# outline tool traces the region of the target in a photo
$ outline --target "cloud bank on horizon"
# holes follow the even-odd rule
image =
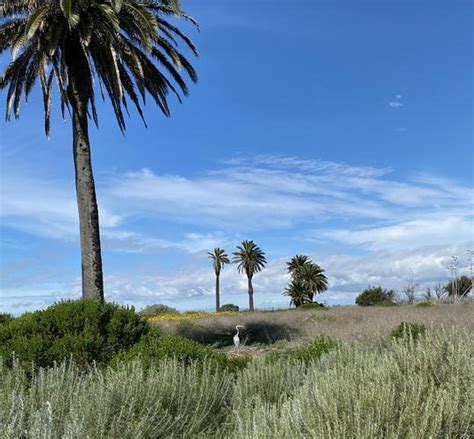
[[[289,305],[281,294],[288,280],[284,263],[295,253],[307,253],[327,271],[331,289],[320,298],[328,304],[352,304],[356,294],[369,284],[381,284],[386,287],[400,289],[413,274],[416,281],[424,286],[447,281],[450,255],[457,255],[463,260],[459,270],[464,271],[466,250],[474,247],[472,202],[473,189],[450,179],[424,173],[403,178],[390,168],[363,167],[342,163],[276,155],[236,156],[196,175],[159,174],[151,169],[131,170],[127,172],[100,174],[97,180],[101,215],[106,295],[107,299],[140,307],[157,302],[172,304],[182,309],[213,308],[214,276],[205,253],[218,245],[230,252],[241,239],[254,239],[268,255],[269,266],[255,278],[256,304],[261,307],[281,307]],[[15,173],[2,174],[0,220],[5,247],[13,256],[2,264],[2,310],[16,313],[45,306],[55,300],[80,296],[78,227],[73,182],[52,180],[16,166]],[[224,270],[222,278],[223,301],[246,306],[246,281],[230,266]]]

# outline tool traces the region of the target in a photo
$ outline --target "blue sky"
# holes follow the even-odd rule
[[[107,104],[100,107],[100,129],[90,128],[102,226],[106,298],[142,307],[150,303],[166,303],[182,309],[212,309],[214,276],[205,254],[216,245],[231,251],[241,239],[253,239],[266,251],[270,264],[255,280],[256,306],[281,307],[289,304],[281,293],[287,281],[283,263],[296,253],[307,253],[328,272],[330,291],[320,298],[328,304],[352,303],[357,292],[372,283],[400,290],[413,275],[420,288],[447,280],[450,255],[460,256],[460,271],[466,270],[466,250],[473,247],[473,84],[472,1],[371,1],[187,0],[182,5],[202,24],[200,34],[183,24],[198,45],[201,57],[195,63],[200,79],[182,105],[172,102],[172,118],[165,119],[154,106],[146,107],[147,130],[133,112],[125,137],[120,134]],[[51,139],[44,139],[41,98],[36,93],[22,109],[20,120],[0,124],[1,258],[0,310],[16,313],[45,306],[56,300],[80,295],[80,266],[69,120],[64,124],[55,101]],[[246,281],[228,266],[222,280],[223,303],[247,304]],[[9,52],[0,58],[2,69],[9,61]]]

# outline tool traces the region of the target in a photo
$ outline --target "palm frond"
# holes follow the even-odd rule
[[[13,113],[18,117],[22,95],[27,98],[39,77],[44,102],[45,131],[49,133],[52,102],[52,90],[55,83],[58,88],[63,119],[67,110],[75,107],[77,95],[70,92],[71,83],[81,83],[82,77],[72,81],[79,73],[85,80],[82,93],[88,115],[98,125],[95,97],[97,89],[103,98],[108,97],[120,129],[126,130],[124,112],[128,112],[129,102],[133,103],[141,119],[145,122],[142,105],[146,104],[146,96],[150,96],[165,116],[170,116],[169,93],[174,94],[180,103],[181,96],[189,94],[189,89],[180,69],[184,70],[192,82],[197,82],[197,74],[191,63],[178,49],[181,42],[197,56],[197,49],[189,37],[173,23],[167,22],[167,17],[181,18],[197,25],[194,19],[181,10],[179,2],[172,0],[79,0],[5,0],[0,5],[0,53],[6,49],[12,49],[13,60],[0,77],[0,89],[6,88],[6,119]],[[77,59],[82,59],[83,66],[77,71]]]

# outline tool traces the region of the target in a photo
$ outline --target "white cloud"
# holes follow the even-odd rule
[[[331,239],[351,245],[362,246],[372,250],[415,248],[429,244],[437,245],[441,244],[448,245],[466,240],[474,240],[474,217],[468,215],[455,217],[448,215],[439,214],[432,217],[424,217],[380,227],[371,227],[358,230],[350,229],[339,229],[324,231],[317,231],[318,235],[322,235]]]
[[[404,106],[404,104],[402,102],[398,101],[391,101],[390,103],[389,101],[389,106],[393,108],[399,108]]]
[[[474,242],[467,242],[454,245],[436,245],[420,247],[412,250],[384,251],[375,251],[364,255],[308,253],[311,258],[325,269],[329,280],[329,290],[318,298],[328,304],[353,304],[355,296],[369,285],[378,285],[398,291],[411,280],[412,272],[414,281],[419,284],[420,293],[428,286],[447,282],[449,278],[448,267],[451,255],[458,255],[460,259],[460,274],[468,273],[466,249],[473,246]],[[106,295],[108,300],[135,305],[138,309],[153,303],[164,303],[182,309],[212,309],[214,305],[214,295],[215,277],[210,264],[201,264],[156,274],[152,269],[113,273],[105,276]],[[60,284],[48,284],[28,290],[0,291],[5,309],[15,311],[38,308],[67,297],[80,297],[80,279],[74,279]],[[286,270],[286,262],[292,255],[272,260],[263,271],[254,277],[255,300],[258,307],[288,307],[288,299],[281,294],[289,280]],[[235,265],[225,267],[221,277],[221,302],[226,303],[235,303],[242,307],[246,307],[248,302],[246,277],[235,271]]]
[[[389,106],[393,108],[399,108],[404,106],[401,94],[396,94],[393,100],[389,102]]]
[[[356,245],[372,241],[371,236],[385,235],[390,242],[410,240],[417,227],[421,226],[420,236],[433,236],[423,221],[449,219],[440,232],[449,237],[454,232],[454,239],[466,238],[467,224],[472,219],[466,206],[472,205],[473,189],[447,179],[428,175],[420,175],[404,180],[391,177],[391,169],[353,166],[347,164],[276,156],[259,156],[254,159],[240,158],[227,161],[223,168],[192,177],[160,175],[146,169],[105,178],[99,182],[100,216],[103,237],[106,245],[113,249],[136,252],[157,248],[174,248],[193,253],[214,246],[230,237],[258,230],[291,229],[305,224],[322,229],[326,236]],[[75,195],[72,184],[6,173],[2,176],[0,213],[2,225],[36,235],[59,239],[77,239],[78,229]],[[136,218],[184,223],[181,238],[173,238],[147,233],[132,224]],[[341,220],[348,224],[362,222],[370,225],[362,230],[351,227],[341,230],[328,224]],[[456,224],[447,228],[456,219]]]
[[[157,273],[161,258],[151,266],[141,266],[129,255],[134,264],[129,269],[114,274],[113,266],[106,267],[106,291],[110,299],[139,306],[159,301],[178,304],[181,308],[212,308],[214,279],[204,252],[216,246],[231,247],[251,234],[259,243],[264,236],[266,250],[273,255],[267,269],[255,277],[256,303],[271,305],[288,303],[281,295],[287,281],[284,264],[287,258],[300,251],[312,253],[315,260],[327,269],[331,285],[327,303],[352,302],[354,294],[370,283],[381,283],[396,289],[412,269],[425,283],[447,278],[443,262],[452,254],[462,254],[473,239],[472,188],[446,178],[424,174],[403,178],[388,168],[367,167],[292,157],[258,156],[254,158],[239,157],[225,162],[221,167],[192,177],[158,174],[151,170],[133,171],[97,179],[104,249],[130,253],[180,254],[181,260],[186,257],[186,265]],[[9,171],[2,174],[0,213],[2,227],[56,240],[77,240],[78,230],[74,188],[72,182],[53,181],[18,172],[13,175]],[[11,308],[30,309],[28,303],[41,306],[65,295],[80,295],[80,284],[77,278],[55,282],[50,271],[24,277],[20,286],[14,279],[3,285],[2,300]],[[230,302],[246,305],[246,280],[229,267],[223,274],[223,291]],[[142,219],[149,225],[155,222],[172,224],[173,236],[158,232],[160,228],[142,227]]]

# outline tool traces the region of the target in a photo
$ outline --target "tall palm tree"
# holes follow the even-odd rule
[[[98,209],[92,168],[88,126],[90,117],[98,125],[94,93],[99,89],[101,96],[108,95],[120,130],[125,131],[124,113],[131,101],[144,121],[142,106],[148,93],[166,117],[170,115],[167,99],[170,90],[181,101],[181,94],[187,95],[188,89],[179,69],[184,69],[193,82],[197,80],[195,71],[183,54],[178,51],[178,41],[182,42],[197,56],[197,51],[191,40],[168,19],[182,18],[196,25],[195,21],[181,10],[178,0],[5,0],[0,3],[0,53],[10,47],[13,59],[0,78],[0,90],[8,88],[6,99],[6,120],[10,119],[12,112],[16,119],[20,111],[21,97],[27,98],[38,78],[44,101],[45,133],[49,136],[52,92],[54,81],[59,91],[63,119],[67,108],[72,120],[72,128],[76,191],[79,215],[82,271],[82,296],[103,300],[103,281]]]
[[[266,262],[265,254],[252,240],[244,240],[239,247],[237,245],[237,251],[232,253],[234,256],[231,262],[238,264],[237,268],[240,273],[245,273],[247,277],[248,283],[249,307],[250,311],[254,311],[253,290],[252,277],[257,273],[263,270],[267,261]]]
[[[215,288],[216,292],[216,312],[218,312],[220,308],[220,274],[225,265],[230,263],[228,256],[225,252],[225,250],[220,248],[215,248],[212,252],[208,252],[208,256],[212,261],[213,266],[216,277],[216,284]]]
[[[322,293],[328,289],[328,283],[327,278],[320,266],[316,264],[311,262],[307,262],[307,263],[297,268],[295,272],[295,277],[304,287],[307,291],[307,296],[310,302],[314,301],[313,300],[314,294],[318,293]]]
[[[299,255],[297,254],[292,258],[290,262],[287,262],[287,269],[288,273],[292,276],[293,279],[296,270],[301,267],[303,266],[310,261],[308,256],[304,255]]]

